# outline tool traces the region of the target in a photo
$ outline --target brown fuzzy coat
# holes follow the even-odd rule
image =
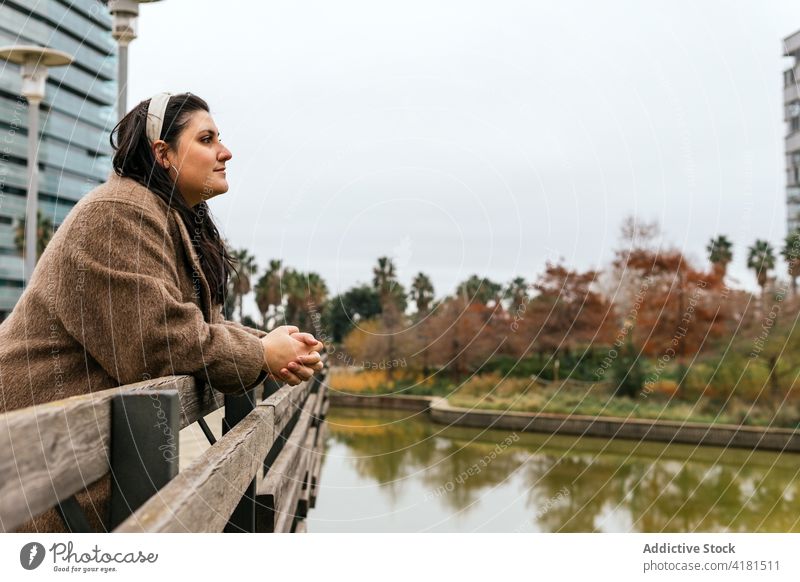
[[[107,182],[94,189],[74,207],[45,250],[22,297],[9,317],[0,326],[0,412],[29,406],[172,374],[191,374],[224,393],[238,392],[263,380],[264,353],[259,338],[263,333],[223,320],[219,307],[211,304],[210,291],[191,242],[191,234],[178,215],[151,191],[131,179],[112,173]],[[108,511],[109,479],[105,477],[77,496],[94,527],[104,530]],[[52,509],[23,526],[19,531],[64,531],[62,521]]]

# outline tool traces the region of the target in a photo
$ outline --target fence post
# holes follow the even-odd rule
[[[224,397],[225,413],[222,423],[222,434],[224,435],[228,432],[254,409],[262,387],[258,386],[239,396],[226,394]],[[231,515],[229,520],[223,531],[227,533],[236,532],[255,532],[255,513],[256,479],[253,479],[245,491],[241,500]]]
[[[148,390],[117,394],[112,400],[110,458],[111,471],[110,530],[114,529],[178,474],[179,460],[179,422],[180,402],[177,390]]]
[[[263,386],[264,386],[262,401],[267,399],[278,391],[285,383],[278,381],[271,377],[268,377],[264,382]]]

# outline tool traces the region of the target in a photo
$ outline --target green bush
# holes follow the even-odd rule
[[[534,376],[550,381],[554,380],[554,368],[556,356],[549,354],[537,354],[519,358],[505,355],[494,357],[485,363],[478,369],[476,373],[495,373],[505,377],[527,378]],[[559,364],[559,379],[567,378],[580,381],[593,382],[603,379],[597,372],[610,349],[597,347],[590,350],[575,350],[568,353],[559,353],[557,357]]]
[[[737,354],[729,354],[722,359],[714,359],[692,365],[682,385],[683,390],[682,397],[689,399],[695,399],[704,395],[714,397],[726,399],[730,396],[751,401],[769,395],[769,371],[764,363],[759,358],[753,359]]]

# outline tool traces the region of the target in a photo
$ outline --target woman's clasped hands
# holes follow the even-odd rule
[[[311,378],[315,372],[322,370],[323,365],[319,351],[324,347],[312,334],[299,331],[296,326],[279,326],[260,339],[264,350],[264,370],[276,379],[284,381],[291,385],[296,385]]]

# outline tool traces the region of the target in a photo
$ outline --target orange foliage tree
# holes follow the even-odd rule
[[[450,374],[457,379],[463,378],[467,373],[472,372],[502,348],[509,333],[508,316],[499,304],[489,306],[478,300],[471,300],[460,294],[442,301],[422,324],[425,328],[423,336],[427,339],[427,347],[421,347],[417,357],[438,367],[446,367]]]
[[[639,247],[616,253],[615,267],[632,274],[640,281],[642,290],[640,304],[632,319],[633,328],[631,332],[634,344],[643,353],[654,356],[667,356],[681,362],[686,358],[696,354],[724,333],[726,321],[731,317],[731,304],[727,301],[729,293],[718,270],[704,271],[693,266],[678,249],[658,249]]]
[[[560,351],[569,352],[575,348],[608,343],[613,333],[615,315],[612,305],[596,288],[598,272],[593,270],[582,272],[570,269],[563,265],[547,262],[545,271],[533,286],[537,294],[524,311],[524,315],[514,328],[516,332],[509,338],[516,355],[521,356],[530,351],[556,353]]]

